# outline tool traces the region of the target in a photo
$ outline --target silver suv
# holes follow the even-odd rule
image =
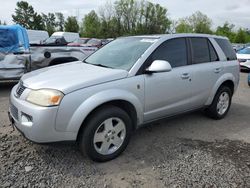
[[[81,151],[95,161],[109,161],[122,153],[128,144],[132,132],[136,129],[149,122],[187,112],[202,109],[211,117],[215,119],[222,119],[227,113],[231,104],[231,98],[239,83],[239,64],[236,58],[236,54],[227,38],[209,35],[191,34],[178,34],[174,35],[139,36],[119,38],[99,50],[84,60],[42,69],[24,75],[11,92],[9,114],[12,122],[28,139],[39,143],[76,140]]]

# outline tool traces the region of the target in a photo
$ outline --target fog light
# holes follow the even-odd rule
[[[22,113],[21,116],[21,124],[25,126],[30,127],[33,125],[32,117],[24,113]]]

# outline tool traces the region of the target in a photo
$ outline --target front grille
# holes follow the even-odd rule
[[[20,82],[17,88],[16,92],[16,96],[19,97],[20,97],[26,88],[23,86],[22,82]]]
[[[10,104],[10,112],[14,119],[18,121],[18,109],[12,104]]]

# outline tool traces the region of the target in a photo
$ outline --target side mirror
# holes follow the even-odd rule
[[[172,70],[172,68],[169,62],[168,61],[160,60],[155,60],[146,70],[147,73],[151,73],[164,72],[168,72]]]

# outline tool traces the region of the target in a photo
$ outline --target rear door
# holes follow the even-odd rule
[[[195,104],[197,108],[203,106],[206,102],[209,97],[213,87],[223,72],[223,64],[219,59],[218,55],[215,49],[209,39],[204,37],[190,37],[189,40],[189,46],[191,51],[192,57],[191,55],[192,70],[195,72],[194,75],[193,83],[195,86],[193,90],[193,97],[195,98],[196,104]]]

